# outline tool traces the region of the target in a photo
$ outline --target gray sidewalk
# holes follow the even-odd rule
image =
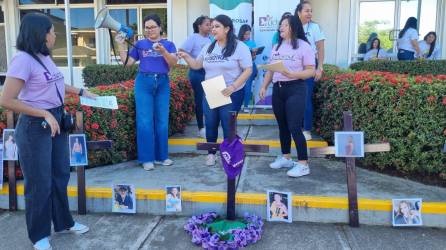
[[[358,228],[351,228],[347,225],[335,224],[323,224],[295,222],[291,224],[281,223],[271,223],[267,222],[264,227],[264,232],[260,241],[246,249],[274,250],[297,249],[365,249],[390,249],[394,250],[423,249],[430,250],[445,249],[446,230],[442,229],[422,228],[395,228],[379,226],[362,226]],[[118,249],[172,250],[201,249],[192,244],[190,236],[184,232],[183,227],[187,219],[186,217],[175,217],[140,215],[98,214],[91,214],[84,216],[75,215],[75,220],[90,226],[90,232],[80,236],[68,234],[52,234],[51,241],[54,250],[89,249],[99,250]],[[0,212],[0,250],[13,250],[18,249],[23,250],[32,249],[32,244],[27,240],[24,212]]]

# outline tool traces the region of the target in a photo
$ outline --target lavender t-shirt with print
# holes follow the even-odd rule
[[[211,41],[210,37],[208,36],[202,36],[201,34],[195,33],[188,37],[188,39],[182,44],[181,49],[182,49],[188,53],[194,58],[196,58],[200,53],[203,47],[210,43]]]
[[[63,75],[52,60],[50,56],[44,56],[40,53],[38,56],[49,71],[48,73],[43,66],[30,55],[20,50],[13,58],[8,68],[7,77],[11,77],[23,80],[25,83],[18,96],[18,99],[29,106],[41,109],[49,109],[61,106],[62,104],[57,94],[58,89],[63,98],[65,91],[64,79]]]
[[[153,44],[156,43],[147,39],[143,39],[138,41],[130,52],[129,55],[137,61],[140,60],[139,68],[139,72],[148,73],[158,73],[167,74],[169,71],[169,66],[167,62],[160,52],[153,49]],[[163,39],[159,41],[169,53],[176,53],[176,48],[174,44],[166,39]]]
[[[277,44],[275,44],[271,52],[271,63],[281,60],[286,68],[291,72],[303,71],[305,66],[315,65],[315,55],[314,51],[308,43],[298,38],[298,44],[297,49],[293,49],[291,43],[283,41],[281,45],[276,52]],[[282,81],[288,81],[297,80],[289,78],[278,72],[274,72],[273,77],[273,82]]]
[[[216,42],[214,48],[211,53],[207,53],[210,44],[204,47],[201,52],[197,59],[197,60],[202,62],[206,73],[205,75],[205,79],[209,79],[221,75],[223,75],[226,85],[227,86],[231,85],[242,73],[244,69],[252,67],[252,59],[250,51],[247,45],[246,46],[243,42],[237,41],[237,45],[235,50],[233,54],[227,58],[223,57],[222,48]],[[237,89],[238,90],[243,88],[244,84]]]

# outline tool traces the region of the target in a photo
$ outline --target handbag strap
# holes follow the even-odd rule
[[[45,65],[40,59],[37,55],[31,53],[27,53],[31,56],[45,69],[48,74],[50,74],[50,73],[48,69]],[[57,84],[55,84],[56,90],[57,90],[57,94],[60,100],[62,105],[64,105],[64,103],[63,98],[62,98],[59,90],[57,86]]]

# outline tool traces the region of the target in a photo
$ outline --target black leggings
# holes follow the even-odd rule
[[[304,115],[306,99],[306,85],[304,81],[300,80],[293,80],[295,81],[281,82],[276,82],[273,87],[272,102],[273,111],[279,126],[281,148],[282,154],[289,154],[291,147],[291,136],[293,137],[296,147],[298,158],[298,160],[308,160],[306,139],[305,138],[302,131],[302,124]]]

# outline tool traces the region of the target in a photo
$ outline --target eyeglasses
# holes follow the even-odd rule
[[[145,27],[144,30],[152,30],[160,27],[158,26],[148,26],[150,27]]]

